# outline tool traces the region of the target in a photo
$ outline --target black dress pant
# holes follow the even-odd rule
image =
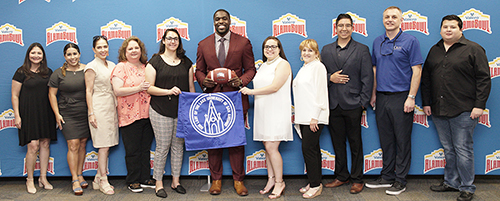
[[[307,174],[310,187],[317,187],[321,184],[322,172],[322,164],[320,147],[319,140],[322,130],[324,126],[323,124],[318,124],[319,130],[316,132],[311,131],[309,125],[300,125],[300,128],[302,136],[302,151],[304,159],[306,166]]]
[[[151,145],[154,138],[154,134],[152,128],[149,117],[148,119],[143,119],[137,120],[131,124],[120,128],[120,129],[125,150],[125,158],[127,170],[126,184],[139,183],[143,183],[150,178],[151,172],[150,159],[150,155]]]
[[[390,93],[377,92],[376,103],[376,119],[381,147],[383,154],[383,167],[381,171],[382,178],[389,181],[398,181],[405,185],[406,185],[406,180],[411,164],[411,137],[413,122],[414,112],[406,113],[404,111],[404,104],[408,96],[408,92]]]
[[[363,183],[362,179],[363,177],[363,153],[361,133],[361,118],[363,110],[362,107],[350,110],[344,110],[338,105],[334,110],[330,110],[329,123],[329,129],[335,154],[335,174],[337,179],[341,181],[347,181],[350,179],[355,183]],[[349,142],[351,153],[351,174],[349,174],[347,161],[346,138]]]

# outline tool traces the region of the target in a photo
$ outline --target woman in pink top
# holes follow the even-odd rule
[[[150,179],[150,149],[154,136],[149,117],[150,96],[146,91],[150,85],[145,79],[145,65],[147,62],[146,50],[143,42],[134,35],[125,40],[119,50],[119,64],[117,64],[112,73],[111,80],[114,92],[117,97],[117,106],[119,125],[126,154],[125,158],[127,170],[126,182],[129,189],[133,192],[142,192],[144,187],[154,188],[155,181]]]

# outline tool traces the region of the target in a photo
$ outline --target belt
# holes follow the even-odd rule
[[[377,91],[377,93],[381,93],[385,95],[394,95],[404,93],[410,92],[408,91],[394,92],[387,92],[381,91]]]

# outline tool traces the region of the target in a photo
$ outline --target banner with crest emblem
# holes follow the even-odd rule
[[[176,136],[185,139],[185,146],[187,151],[233,147],[242,145],[246,145],[245,126],[244,121],[241,94],[236,91],[232,92],[214,93],[194,93],[184,92],[180,94],[179,99],[178,113],[177,132]]]

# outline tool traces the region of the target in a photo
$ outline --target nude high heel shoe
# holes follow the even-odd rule
[[[27,181],[26,182],[27,192],[31,194],[35,194],[37,190],[36,189],[34,183],[34,179],[32,178],[33,179],[26,178]]]
[[[47,183],[42,182],[41,178],[38,179],[39,185],[39,187],[43,188],[47,190],[52,190],[53,188],[53,187],[48,181],[47,179]]]
[[[100,181],[100,177],[101,178],[99,173],[95,175],[95,178],[93,182],[92,183],[92,184],[94,190],[99,190],[100,188],[100,183],[99,185]]]

